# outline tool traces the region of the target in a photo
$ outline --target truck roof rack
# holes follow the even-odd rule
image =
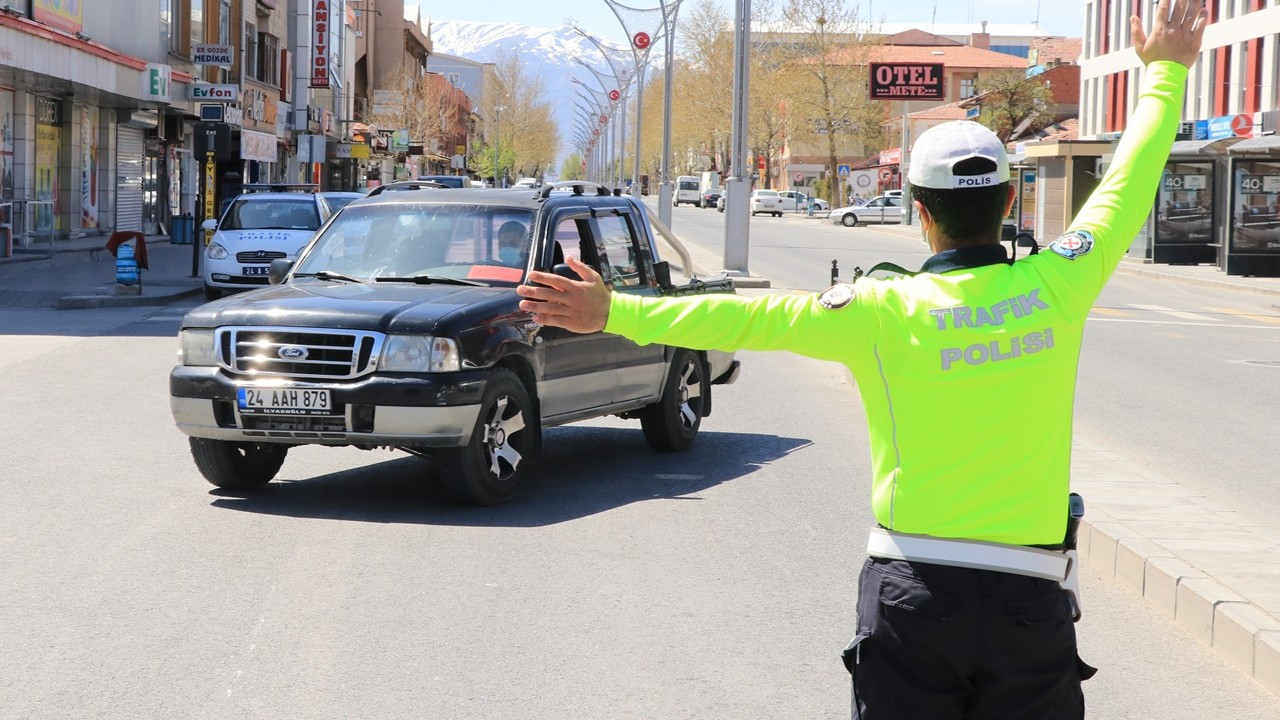
[[[612,194],[610,190],[602,184],[586,181],[559,181],[557,182],[547,183],[541,190],[538,195],[542,199],[546,199],[553,190],[560,188],[572,188],[574,195],[584,195],[586,188],[594,188],[597,196],[608,196]]]
[[[249,183],[242,186],[244,192],[287,192],[294,191],[319,192],[319,185],[315,184],[293,183]]]

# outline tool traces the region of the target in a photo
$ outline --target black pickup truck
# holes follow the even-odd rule
[[[548,427],[608,415],[639,419],[648,444],[661,451],[688,448],[711,409],[711,385],[733,383],[740,367],[731,354],[636,343],[605,333],[579,334],[537,324],[519,306],[515,289],[531,268],[571,274],[564,258],[576,257],[598,269],[613,291],[651,296],[734,291],[727,278],[673,285],[643,204],[586,182],[526,190],[410,190],[354,200],[325,224],[295,262],[276,260],[271,267],[271,286],[200,306],[185,315],[180,334],[180,363],[170,375],[171,410],[179,429],[188,436],[195,463],[205,479],[222,488],[250,489],[268,483],[280,469],[289,448],[307,444],[399,449],[437,459],[445,489],[460,501],[498,504],[515,497],[541,453],[541,432]]]

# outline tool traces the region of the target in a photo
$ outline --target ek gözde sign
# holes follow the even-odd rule
[[[945,97],[943,63],[874,63],[870,64],[870,79],[869,86],[871,99],[893,100],[897,99],[906,100],[916,99],[941,100]]]

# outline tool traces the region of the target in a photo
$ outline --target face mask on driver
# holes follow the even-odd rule
[[[522,253],[520,249],[516,247],[499,247],[498,257],[501,262],[508,265],[515,265],[521,262]]]

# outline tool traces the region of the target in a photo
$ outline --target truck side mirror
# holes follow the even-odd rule
[[[270,285],[277,285],[282,283],[294,265],[294,261],[284,258],[278,258],[271,261],[268,270],[268,281]]]
[[[664,260],[654,263],[653,267],[655,278],[659,287],[663,289],[671,288],[671,275],[669,262]]]
[[[217,220],[212,218],[202,221],[201,228],[206,231],[212,231],[216,230],[217,226]]]
[[[561,263],[562,264],[556,264],[552,269],[552,273],[561,277],[572,280],[579,281],[582,279],[569,265]]]

